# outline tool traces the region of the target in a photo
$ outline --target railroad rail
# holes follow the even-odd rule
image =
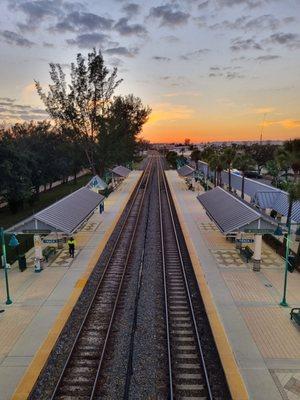
[[[159,206],[161,241],[163,277],[164,281],[165,318],[168,360],[168,382],[169,388],[168,399],[184,399],[213,400],[207,369],[205,362],[204,353],[199,335],[190,291],[185,270],[185,260],[183,256],[175,222],[174,208],[162,166],[160,159],[158,162],[157,175],[159,190]]]
[[[87,310],[55,387],[50,400],[69,399],[94,399],[96,395],[98,379],[100,375],[105,353],[112,329],[116,311],[133,244],[151,173],[153,159],[151,158],[141,178],[120,231],[115,242],[91,302]]]

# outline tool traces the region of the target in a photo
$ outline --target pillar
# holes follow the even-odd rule
[[[240,232],[238,232],[236,236],[236,242],[235,240],[236,248],[237,249],[241,249],[242,247],[242,243],[237,241],[242,238],[242,233]]]
[[[262,235],[255,235],[254,251],[253,260],[253,271],[260,271],[261,256],[262,246]]]

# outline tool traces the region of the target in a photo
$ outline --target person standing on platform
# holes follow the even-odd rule
[[[68,240],[67,244],[68,242],[69,253],[70,257],[74,258],[75,251],[75,247],[76,243],[73,237],[72,237]]]

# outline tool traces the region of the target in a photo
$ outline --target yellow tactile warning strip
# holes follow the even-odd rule
[[[123,201],[119,211],[108,229],[105,233],[101,241],[90,260],[85,271],[82,276],[77,282],[67,302],[59,314],[53,326],[50,330],[45,340],[37,352],[18,385],[11,399],[12,400],[23,400],[27,399],[37,379],[49,356],[60,334],[78,299],[88,279],[106,244],[109,238],[117,224],[128,201],[139,181],[140,177],[139,176],[136,182]]]
[[[171,183],[169,185],[171,191],[174,203],[189,253],[201,294],[203,300],[215,341],[224,370],[231,395],[233,400],[249,400],[249,396],[244,382],[238,367],[232,350],[224,328],[213,300],[212,295],[205,279],[204,273],[192,241],[189,236],[187,227]]]

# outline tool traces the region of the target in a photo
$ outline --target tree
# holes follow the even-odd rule
[[[246,151],[256,163],[258,172],[260,174],[263,167],[266,165],[267,161],[271,161],[274,157],[275,152],[277,148],[277,146],[276,145],[268,144],[262,145],[264,144],[255,143],[248,147]]]
[[[100,168],[103,170],[107,163],[113,164],[115,163],[120,164],[128,162],[134,158],[137,148],[137,137],[140,133],[144,124],[147,120],[151,110],[149,107],[143,105],[140,99],[131,95],[123,97],[119,96],[114,98],[105,116],[99,119],[99,128],[97,153],[97,157]]]
[[[0,192],[4,199],[6,200],[11,211],[15,213],[23,206],[25,200],[29,198],[31,194],[31,190],[30,171],[28,167],[29,153],[19,145],[17,145],[11,133],[6,131],[0,133]]]
[[[278,186],[278,179],[280,171],[280,168],[276,160],[271,160],[266,163],[266,168],[268,172],[272,177],[273,178],[272,183],[274,183],[277,188]]]
[[[45,105],[47,111],[59,126],[69,129],[72,134],[72,139],[80,142],[84,149],[91,170],[95,173],[97,168],[95,157],[95,147],[99,133],[99,117],[102,118],[106,115],[115,89],[120,84],[122,80],[117,80],[117,67],[110,73],[105,65],[101,52],[94,49],[88,56],[87,60],[79,53],[76,62],[71,64],[70,84],[67,86],[66,77],[60,64],[50,64],[50,77],[53,83],[49,88],[48,94],[44,92],[39,82],[35,81],[38,94]]]
[[[194,149],[191,154],[191,160],[195,162],[196,163],[196,167],[198,170],[198,161],[202,160],[201,159],[201,151],[197,149]]]
[[[245,154],[241,154],[237,155],[233,163],[233,166],[242,172],[242,185],[241,196],[243,200],[244,198],[244,194],[245,176],[245,172],[246,172],[250,170],[254,167],[254,161],[249,155]]]
[[[169,151],[166,155],[166,159],[169,164],[175,169],[176,169],[177,165],[177,160],[178,156],[176,152],[172,151]]]
[[[208,161],[208,162],[210,169],[214,171],[214,184],[215,186],[222,185],[222,179],[221,174],[224,168],[224,161],[220,153],[219,152],[215,152],[214,154],[213,152]]]
[[[231,170],[232,164],[236,155],[236,148],[233,146],[229,147],[226,147],[223,153],[223,158],[226,165],[228,169],[229,183],[229,191],[233,190],[232,189],[231,184]]]

